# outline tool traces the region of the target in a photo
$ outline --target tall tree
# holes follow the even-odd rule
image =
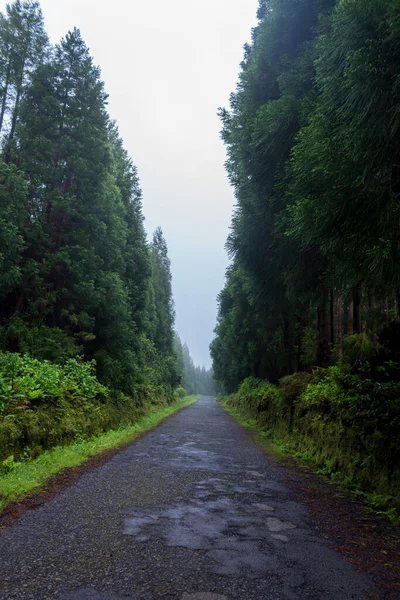
[[[222,136],[228,151],[227,171],[236,194],[237,204],[227,245],[233,264],[227,275],[226,286],[219,298],[219,318],[212,350],[216,376],[230,390],[246,375],[276,379],[299,368],[329,364],[337,342],[343,355],[343,332],[370,335],[372,340],[395,314],[395,298],[399,289],[398,196],[398,70],[396,62],[400,40],[398,2],[379,0],[302,1],[272,0],[260,2],[258,14],[259,22],[253,33],[252,44],[246,47],[237,89],[232,96],[230,110],[221,110]]]
[[[0,88],[1,92],[0,107],[0,132],[5,138],[4,158],[6,162],[10,161],[14,145],[13,141],[15,137],[21,106],[25,92],[30,84],[32,75],[45,56],[48,45],[48,39],[44,29],[44,24],[39,2],[31,0],[18,0],[6,7],[6,15],[0,15]]]
[[[168,247],[161,228],[159,226],[154,232],[151,246],[152,268],[152,278],[155,297],[156,317],[156,324],[154,340],[157,348],[162,352],[171,353],[173,348],[173,329],[175,317],[174,305],[172,293],[172,278],[170,261],[168,255]]]
[[[173,387],[180,381],[172,344],[174,316],[170,267],[166,243],[161,231],[157,229],[152,245],[148,244],[143,224],[142,198],[137,171],[123,146],[116,124],[110,121],[107,111],[107,97],[100,74],[78,29],[73,29],[54,49],[48,46],[38,2],[16,0],[0,18],[0,130],[4,148],[0,170],[0,325],[2,348],[13,351],[28,352],[39,357],[60,361],[77,354],[96,360],[98,373],[105,384],[128,393],[134,392],[139,384]]]

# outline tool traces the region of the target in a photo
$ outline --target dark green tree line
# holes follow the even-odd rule
[[[399,121],[398,53],[400,42],[400,7],[394,0],[261,0],[251,45],[246,46],[237,88],[231,97],[230,110],[221,109],[222,136],[228,150],[227,169],[237,201],[227,248],[232,260],[225,286],[219,297],[219,313],[216,335],[211,347],[216,377],[230,391],[249,374],[274,381],[296,370],[326,364],[342,355],[350,336],[359,335],[358,343],[379,349],[378,335],[399,316],[399,242],[398,237]]]
[[[142,200],[137,171],[124,148],[116,126],[107,113],[107,97],[100,74],[78,30],[74,29],[55,47],[49,46],[38,1],[16,0],[0,18],[0,128],[2,151],[0,170],[0,329],[2,349],[29,353],[38,358],[61,361],[76,355],[96,360],[100,380],[111,387],[131,394],[138,384],[146,382],[176,386],[179,380],[172,344],[174,319],[170,268],[166,244],[160,229],[156,231],[152,245],[147,243],[142,214]]]

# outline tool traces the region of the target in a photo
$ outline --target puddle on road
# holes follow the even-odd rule
[[[273,512],[275,509],[271,506],[266,504],[260,503],[253,503],[253,506],[261,510]]]
[[[266,519],[266,525],[269,531],[272,532],[278,532],[284,530],[293,529],[297,526],[289,522],[285,522],[280,520],[276,518],[271,517]]]
[[[252,476],[255,477],[259,477],[263,478],[265,476],[261,473],[256,471],[247,471],[247,474]]]
[[[182,443],[182,435],[176,436],[169,434],[160,434],[153,442],[154,452],[150,454],[139,451],[134,454],[135,459],[140,458],[142,462],[158,464],[160,451],[163,456],[163,463],[168,472],[175,470],[212,472],[216,474],[227,475],[243,475],[247,472],[248,480],[265,480],[265,474],[259,471],[260,464],[249,464],[240,466],[232,460],[232,456],[221,453],[220,447],[224,442],[224,437],[217,440],[213,439],[211,444],[204,445],[204,435],[188,431],[184,433],[190,438]]]
[[[280,541],[287,542],[289,541],[289,538],[285,535],[276,534],[272,534],[271,536],[272,538]]]
[[[248,503],[237,498],[238,489],[245,495],[253,494],[265,495],[262,482],[246,487],[218,478],[211,478],[197,484],[194,498],[186,502],[178,502],[170,506],[134,512],[131,518],[126,519],[124,533],[135,536],[136,541],[143,542],[153,539],[161,539],[167,546],[187,548],[193,550],[202,550],[215,561],[214,571],[219,574],[235,576],[258,577],[278,568],[275,546],[271,539],[271,533],[294,529],[294,525],[276,518],[268,517],[266,513],[275,509],[271,505],[260,503]],[[280,541],[288,541],[287,536],[281,536]]]

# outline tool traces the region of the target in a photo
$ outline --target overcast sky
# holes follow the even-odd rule
[[[176,327],[183,341],[188,344],[195,363],[210,366],[209,347],[215,325],[217,308],[216,297],[223,285],[228,260],[224,249],[234,200],[224,169],[225,151],[219,136],[220,124],[216,114],[218,106],[228,106],[229,94],[235,89],[244,43],[250,41],[251,29],[256,23],[257,0],[95,0],[42,0],[41,4],[51,42],[56,43],[74,26],[79,28],[97,64],[101,67],[108,94],[111,118],[116,119],[126,147],[138,169],[144,196],[143,201],[146,228],[149,234],[159,225],[163,228],[172,264],[173,288],[176,307]],[[6,3],[0,0],[2,11]]]

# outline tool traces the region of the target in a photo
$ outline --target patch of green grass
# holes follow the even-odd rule
[[[242,426],[246,429],[251,432],[258,444],[267,449],[273,454],[280,456],[284,456],[289,453],[289,449],[286,443],[282,440],[275,437],[270,429],[262,428],[258,425],[256,420],[231,407],[227,403],[223,402],[222,405],[225,411],[229,414]]]
[[[175,403],[162,409],[155,409],[146,416],[142,418],[134,424],[117,429],[85,441],[81,441],[65,446],[59,446],[45,452],[36,459],[23,462],[15,463],[7,458],[6,473],[0,476],[0,511],[12,502],[18,501],[33,493],[39,492],[49,478],[69,468],[79,466],[92,456],[100,454],[107,450],[117,448],[133,440],[140,434],[152,429],[163,420],[177,411],[190,405],[197,401],[200,395],[184,397]]]

